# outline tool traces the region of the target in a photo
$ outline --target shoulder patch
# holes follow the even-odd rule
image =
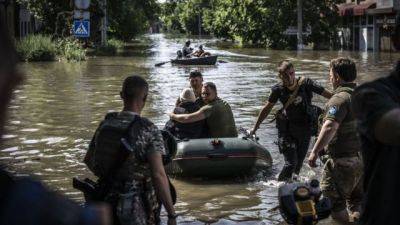
[[[331,106],[328,110],[328,115],[334,116],[337,112],[337,107],[335,106]]]

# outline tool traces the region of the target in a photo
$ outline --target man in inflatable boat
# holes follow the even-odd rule
[[[212,138],[223,137],[237,137],[237,131],[231,108],[229,104],[225,101],[219,98],[217,93],[217,89],[215,84],[211,82],[207,82],[203,84],[201,95],[203,100],[206,104],[197,111],[193,113],[187,114],[179,114],[171,113],[170,116],[171,119],[181,123],[191,123],[203,120],[205,119],[209,130],[210,135]]]
[[[204,106],[205,104],[201,96],[201,92],[203,85],[203,77],[201,72],[196,70],[195,71],[191,71],[189,75],[189,80],[190,86],[194,93],[195,97],[195,103],[200,107]],[[181,99],[179,98],[178,98],[175,104],[176,108],[177,107],[181,104]]]

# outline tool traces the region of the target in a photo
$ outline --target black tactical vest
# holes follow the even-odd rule
[[[101,123],[96,132],[94,140],[93,161],[93,171],[97,177],[106,177],[110,175],[116,171],[121,163],[126,159],[127,155],[133,151],[132,147],[132,143],[128,141],[132,139],[129,134],[130,129],[133,129],[133,126],[140,120],[140,116],[124,117],[119,117],[117,112],[113,112],[107,114],[105,118]]]

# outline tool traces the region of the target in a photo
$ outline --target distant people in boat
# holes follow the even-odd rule
[[[182,53],[183,57],[190,57],[191,53],[193,52],[193,48],[190,47],[191,43],[189,40],[187,42],[186,40],[184,47],[182,49]]]
[[[197,111],[193,113],[187,114],[181,114],[171,113],[170,118],[181,123],[191,123],[204,120],[205,118],[208,129],[209,129],[210,137],[214,138],[225,137],[237,137],[237,131],[231,108],[229,104],[225,101],[219,98],[217,93],[217,89],[215,84],[211,82],[207,82],[203,85],[201,95],[206,105],[202,107]]]
[[[205,120],[201,120],[196,122],[190,123],[181,123],[173,120],[169,120],[166,124],[164,129],[170,132],[174,136],[179,139],[195,139],[203,137],[204,135]],[[180,104],[175,107],[174,112],[176,114],[187,114],[196,112],[200,109],[199,105],[195,102],[196,100],[195,94],[191,88],[185,88],[181,93],[179,99]]]
[[[177,53],[177,59],[181,59],[183,56],[183,54],[181,50],[178,50]]]
[[[196,70],[191,72],[190,71],[189,78],[190,86],[192,89],[194,93],[196,99],[195,101],[198,106],[201,107],[205,105],[205,103],[202,98],[201,96],[201,92],[203,85],[203,77],[201,72]],[[178,98],[176,102],[175,106],[178,106],[180,103],[180,98]]]
[[[210,56],[212,55],[208,52],[204,51],[203,46],[204,45],[200,45],[198,50],[197,50],[193,53],[192,54],[193,56],[198,57],[205,57]]]

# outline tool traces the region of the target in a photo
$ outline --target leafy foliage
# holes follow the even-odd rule
[[[122,40],[114,39],[109,39],[108,41],[107,39],[107,44],[104,46],[99,46],[96,50],[96,54],[98,55],[102,55],[111,56],[123,51],[124,46],[124,42],[120,41]]]
[[[50,36],[40,35],[30,35],[18,42],[16,46],[17,51],[19,58],[23,61],[52,61],[56,59],[57,49],[55,44],[52,40]]]
[[[210,0],[170,0],[163,4],[162,19],[167,28],[178,30],[182,30],[187,33],[193,34],[197,34],[198,26],[198,15],[200,15],[202,29],[206,32],[211,33],[218,37],[229,39],[236,39],[248,43],[265,46],[277,49],[290,48],[295,48],[296,44],[296,36],[287,36],[282,33],[290,26],[297,26],[297,1],[291,0]],[[311,28],[311,35],[304,37],[305,44],[314,43],[315,48],[319,48],[324,45],[329,45],[336,39],[338,18],[335,5],[342,0],[303,0],[303,19],[304,29]]]
[[[122,40],[130,40],[135,37],[135,36],[144,32],[149,28],[150,22],[158,20],[158,14],[160,9],[158,4],[157,4],[156,0],[113,0],[108,2],[109,28],[110,33],[115,37]]]
[[[63,59],[70,61],[80,61],[85,60],[86,54],[86,50],[82,48],[81,44],[78,40],[73,38],[61,39],[57,40],[55,43],[50,36],[44,35],[38,35],[30,35],[17,42],[16,48],[19,56],[20,60],[25,61],[53,61],[58,58]]]
[[[148,29],[151,22],[158,20],[158,15],[160,8],[156,0],[107,0],[107,15],[109,27],[109,33],[113,36],[123,40],[130,40],[135,36],[144,32]],[[38,18],[43,22],[42,33],[51,34],[57,36],[69,36],[71,28],[73,11],[74,9],[73,0],[15,0],[19,3],[24,5]],[[91,5],[89,9],[91,17],[91,29],[92,33],[91,38],[92,40],[99,41],[100,32],[99,31],[101,20],[104,14],[101,8],[101,4],[102,0],[92,0]]]
[[[86,59],[86,51],[82,46],[78,39],[71,38],[67,38],[65,39],[61,39],[57,41],[57,45],[58,53],[60,57],[69,61],[82,61]]]

